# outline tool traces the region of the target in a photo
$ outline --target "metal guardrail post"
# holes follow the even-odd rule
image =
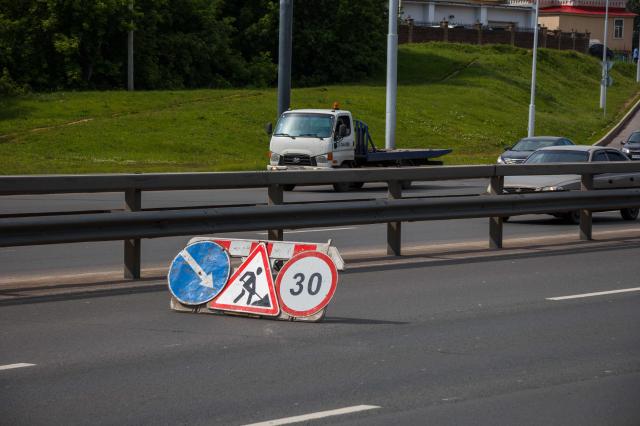
[[[401,222],[389,222],[387,225],[387,255],[401,256]],[[402,199],[402,187],[400,181],[388,181],[388,199]]]
[[[141,275],[141,241],[138,237],[137,239],[124,239],[124,279],[139,279]],[[139,211],[141,208],[141,190],[133,188],[125,190],[125,211]]]
[[[490,217],[489,220],[489,245],[491,249],[499,249],[503,247],[503,217]],[[493,195],[499,195],[503,193],[504,176],[492,176],[490,182],[489,193]]]
[[[281,185],[270,185],[268,188],[268,205],[278,205],[283,204],[283,189]],[[283,229],[268,229],[268,239],[272,240],[283,241]]]
[[[592,240],[592,211],[584,209],[580,209],[580,240]],[[594,190],[594,182],[593,175],[589,174],[585,174],[581,176],[581,190],[585,191]]]

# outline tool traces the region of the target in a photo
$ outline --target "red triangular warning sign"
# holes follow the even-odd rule
[[[269,316],[277,316],[280,311],[268,258],[267,250],[264,243],[260,243],[234,273],[221,293],[209,303],[209,308],[220,310],[255,314]]]

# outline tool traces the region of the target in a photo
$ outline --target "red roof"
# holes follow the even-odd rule
[[[596,15],[605,15],[605,8],[595,7],[586,7],[564,6],[557,7],[540,8],[540,13],[547,14],[566,14],[587,15],[591,16]],[[609,8],[609,15],[613,17],[636,17],[635,13],[627,11],[622,8]]]

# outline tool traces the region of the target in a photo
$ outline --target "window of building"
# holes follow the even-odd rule
[[[615,19],[614,22],[614,38],[623,38],[623,28],[624,20],[622,19]]]

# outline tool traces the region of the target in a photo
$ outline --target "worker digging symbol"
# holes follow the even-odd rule
[[[262,267],[258,267],[255,273],[252,271],[245,272],[240,278],[243,288],[241,292],[232,302],[237,303],[248,293],[247,298],[246,305],[255,306],[269,307],[271,306],[268,295],[261,297],[256,291],[256,277],[260,275],[263,271]],[[252,303],[254,296],[258,299]]]
[[[210,309],[270,316],[277,316],[280,311],[272,275],[266,244],[259,242],[229,279],[227,284],[223,291],[208,304]]]

